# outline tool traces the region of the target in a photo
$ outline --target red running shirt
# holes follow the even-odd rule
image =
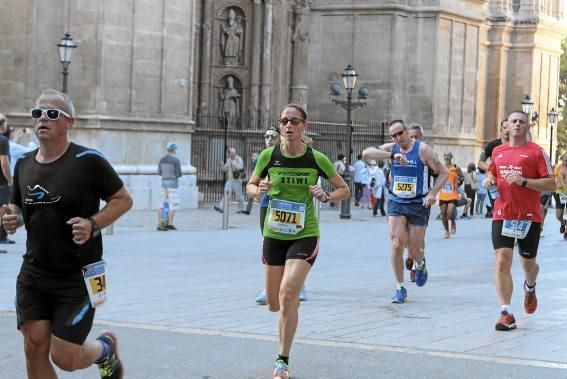
[[[511,147],[507,144],[503,144],[495,148],[491,157],[492,161],[488,169],[497,179],[497,185],[500,196],[496,200],[494,205],[493,220],[530,220],[541,224],[542,218],[540,206],[540,192],[514,184],[508,184],[503,177],[509,172],[515,172],[528,179],[536,179],[553,176],[553,172],[548,155],[540,146],[529,141],[526,145],[519,147]]]

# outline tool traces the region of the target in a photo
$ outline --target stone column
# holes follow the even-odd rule
[[[262,45],[262,22],[263,18],[262,7],[262,0],[254,0],[253,26],[252,45],[252,50],[250,66],[250,96],[248,110],[248,115],[254,125],[258,114],[259,106],[260,72]]]
[[[273,9],[272,0],[264,0],[264,21],[263,38],[262,61],[261,83],[260,114],[263,120],[265,120],[270,116],[271,108],[270,99],[271,85],[271,68],[272,24],[273,24],[272,15]]]
[[[294,7],[295,17],[295,28],[292,38],[293,46],[292,69],[291,101],[300,105],[305,109],[307,108],[308,90],[307,80],[309,29],[310,8],[311,4],[310,0],[297,0]]]
[[[533,18],[536,14],[536,8],[539,9],[539,0],[520,0],[520,6],[518,14],[518,19],[523,20],[528,20]]]
[[[209,97],[210,99],[210,82],[212,46],[211,47],[212,35],[213,9],[213,0],[202,0],[202,7],[203,11],[202,20],[201,45],[200,76],[198,115],[207,115],[210,110]]]

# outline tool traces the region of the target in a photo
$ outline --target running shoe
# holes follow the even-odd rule
[[[423,264],[421,268],[417,268],[417,265],[416,268],[416,279],[415,281],[417,286],[420,287],[424,286],[426,283],[428,278],[428,274],[425,261],[425,258],[423,258]]]
[[[177,229],[174,225],[168,224],[166,227],[167,230],[177,230]]]
[[[289,379],[290,377],[288,364],[286,364],[283,360],[279,359],[275,362],[275,366],[273,374],[273,378],[282,379]]]
[[[117,337],[113,332],[109,331],[103,331],[101,335],[96,339],[102,340],[108,344],[110,348],[106,357],[99,362],[97,362],[101,379],[122,379],[124,376],[124,368],[120,359],[118,352],[118,341]]]
[[[223,209],[217,206],[212,207],[218,212],[221,213],[223,213]]]
[[[524,300],[524,308],[527,314],[532,314],[536,311],[537,307],[537,298],[535,290],[535,286],[534,285],[534,289],[531,293],[526,291],[527,284],[528,283],[524,282],[524,293],[525,291]]]
[[[414,264],[414,260],[409,256],[408,256],[405,261],[405,266],[407,270],[412,270],[413,264]]]
[[[566,225],[567,221],[566,220],[562,220],[561,223],[560,229],[560,233],[563,234],[565,233]]]
[[[160,224],[156,227],[157,232],[158,231],[167,231],[168,229]]]
[[[306,301],[308,300],[308,296],[306,291],[305,286],[303,286],[300,293],[299,300],[302,301]]]
[[[515,321],[515,319],[513,315],[504,310],[503,310],[499,319],[495,326],[495,329],[501,331],[508,331],[516,328],[517,327]]]
[[[452,223],[450,232],[452,235],[456,234],[456,223]]]
[[[444,238],[446,239],[450,238],[450,234],[449,231],[445,231]]]
[[[410,271],[410,282],[415,282],[416,278],[415,280],[416,274],[416,270],[412,268]]]
[[[262,291],[255,300],[257,304],[262,305],[266,305],[267,303],[267,301],[266,292],[264,288]]]
[[[391,303],[394,303],[399,304],[404,303],[406,298],[407,298],[407,291],[403,286],[401,289],[397,289],[395,293],[391,299]]]

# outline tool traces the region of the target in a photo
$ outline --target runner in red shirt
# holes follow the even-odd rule
[[[495,279],[496,289],[501,307],[501,316],[495,326],[496,330],[506,331],[517,328],[510,305],[513,285],[511,273],[514,242],[517,241],[521,264],[525,274],[524,289],[524,308],[528,314],[534,313],[537,307],[535,288],[539,267],[536,261],[542,218],[540,208],[540,192],[553,191],[556,185],[549,157],[541,147],[527,139],[530,126],[527,115],[521,111],[513,111],[508,118],[510,139],[508,144],[502,144],[494,149],[491,162],[483,186],[493,192],[496,185],[499,194],[495,202],[492,226],[492,240],[496,255]]]

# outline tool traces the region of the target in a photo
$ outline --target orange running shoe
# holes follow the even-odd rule
[[[501,331],[509,331],[513,329],[516,329],[517,325],[516,327],[515,319],[513,315],[504,310],[503,310],[499,319],[495,326],[495,329]]]
[[[524,308],[527,314],[532,314],[536,311],[537,307],[537,298],[535,288],[535,284],[532,292],[527,292],[526,287],[528,282],[524,282],[524,290],[525,294],[524,299]]]

